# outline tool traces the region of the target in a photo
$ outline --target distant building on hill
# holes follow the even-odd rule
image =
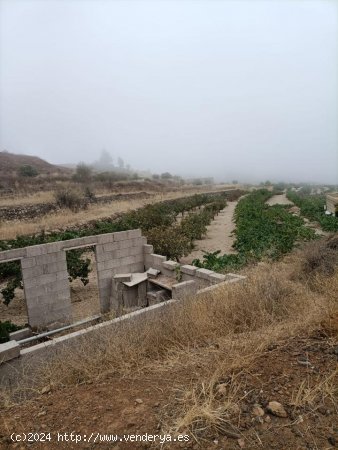
[[[326,212],[334,215],[338,217],[338,192],[336,193],[331,193],[326,195]]]

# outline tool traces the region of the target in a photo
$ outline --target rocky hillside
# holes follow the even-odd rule
[[[70,173],[70,169],[64,167],[60,167],[52,164],[36,156],[15,154],[4,151],[0,151],[0,175],[6,175],[17,174],[21,167],[27,165],[31,166],[35,168],[39,174],[51,174],[55,173],[64,174]]]

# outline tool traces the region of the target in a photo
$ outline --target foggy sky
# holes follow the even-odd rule
[[[221,179],[259,180],[318,181],[338,184],[338,88],[337,42],[338,4],[335,0],[204,1],[80,0],[0,0],[0,150],[37,155],[53,163],[91,162],[97,158],[104,147],[115,157],[120,156],[134,167],[158,173],[166,171],[183,175],[214,176]]]

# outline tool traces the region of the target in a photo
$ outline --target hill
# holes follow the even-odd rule
[[[70,169],[54,165],[36,156],[16,154],[11,153],[4,151],[0,151],[0,174],[7,175],[15,174],[18,172],[19,168],[25,165],[29,165],[35,167],[39,174],[51,174],[53,173],[66,174],[70,173]]]

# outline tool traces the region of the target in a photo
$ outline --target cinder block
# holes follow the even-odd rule
[[[140,236],[142,237],[132,238],[133,246],[141,246],[142,248],[144,247],[142,246],[147,244],[147,238],[144,236]]]
[[[117,274],[113,277],[116,282],[127,282],[131,281],[132,276],[131,273],[128,273],[124,274]]]
[[[36,265],[36,261],[35,257],[30,257],[32,258],[25,258],[21,259],[21,268],[24,269],[28,268],[33,267]]]
[[[134,239],[125,239],[127,240],[123,240],[116,242],[114,244],[119,246],[119,249],[125,249],[133,247],[133,243]]]
[[[104,270],[116,268],[120,266],[120,261],[116,259],[110,259],[112,260],[105,261],[104,264]]]
[[[24,282],[25,282],[25,280],[30,278],[37,277],[43,274],[43,267],[42,265],[39,265],[29,268],[22,269],[22,274]]]
[[[19,341],[23,339],[25,339],[31,336],[32,336],[32,332],[30,328],[24,328],[17,331],[9,333],[9,337],[10,341]]]
[[[153,246],[148,244],[144,244],[143,247],[143,252],[146,254],[153,254]]]
[[[71,249],[79,247],[79,248],[85,245],[85,238],[74,238],[76,239],[65,240],[67,241],[62,241],[61,248],[65,250],[67,249]]]
[[[142,233],[141,229],[133,229],[135,230],[130,230],[128,231],[129,235],[129,238],[135,238],[142,237]]]
[[[215,272],[212,271],[207,269],[201,268],[200,268],[196,270],[196,277],[208,280],[210,275],[214,274]]]
[[[57,280],[68,280],[69,276],[68,272],[66,271],[63,271],[56,273],[57,277]]]
[[[98,277],[100,280],[103,279],[107,278],[111,279],[111,278],[113,274],[113,269],[106,269],[104,270],[99,270],[98,273]]]
[[[112,277],[108,278],[106,278],[98,280],[98,284],[99,290],[104,289],[111,286],[112,282]]]
[[[145,271],[143,270],[145,270],[143,261],[142,261],[131,264],[131,265],[127,266],[129,267],[129,271],[133,273],[140,273]]]
[[[132,237],[138,237],[136,236],[130,236],[129,231],[120,231],[122,232],[117,232],[113,233],[113,239],[115,242],[123,240],[130,239]]]
[[[14,340],[15,341],[9,341],[0,345],[0,364],[20,356],[20,347],[18,343]]]
[[[87,236],[82,238],[84,244],[96,244],[98,241],[98,236],[96,235],[94,236]]]
[[[44,296],[46,292],[45,287],[38,284],[35,284],[37,285],[31,287],[27,287],[27,285],[24,285],[25,299],[26,299],[27,307],[28,307],[30,302],[35,300],[40,296]]]
[[[95,253],[95,258],[97,262],[103,262],[116,258],[115,251],[106,252],[99,250],[99,251]]]
[[[120,248],[120,243],[118,242],[109,242],[111,243],[103,244],[103,248],[104,252],[111,252],[115,250],[119,250]]]
[[[164,256],[163,255],[151,254],[151,255],[153,259],[153,264],[156,265],[161,265],[163,262],[167,260],[168,259]]]
[[[196,280],[196,277],[194,275],[190,275],[185,273],[182,273],[181,280],[182,281]],[[200,278],[197,280],[201,280]]]
[[[57,274],[55,273],[51,274],[46,274],[42,275],[39,277],[38,278],[39,285],[45,285],[51,283],[53,283],[57,281]]]
[[[5,251],[0,252],[0,261],[6,261],[18,259],[25,257],[26,257],[26,248],[21,248],[17,249],[13,249]]]
[[[138,285],[138,306],[141,307],[147,306],[147,282],[143,282]]]
[[[161,274],[169,278],[174,278],[176,277],[176,273],[171,270],[172,269],[167,269],[161,266],[156,266],[155,264],[155,268],[156,268],[161,271]]]
[[[142,259],[143,258],[143,254],[142,247],[140,246],[134,246],[136,247],[132,247],[128,249],[129,256],[142,255]]]
[[[45,292],[49,294],[62,290],[63,290],[68,287],[68,281],[64,280],[57,280],[59,281],[50,282],[43,285],[41,285],[45,288]]]
[[[182,273],[194,276],[196,273],[197,267],[196,267],[192,265],[182,265],[181,267],[181,271]]]
[[[46,264],[43,264],[43,274],[47,274],[56,273],[64,271],[67,271],[67,261],[61,261],[57,262],[50,263]]]
[[[129,256],[129,250],[131,249],[127,248],[126,249],[116,250],[116,252],[114,254],[115,257],[118,258],[125,258]]]
[[[214,274],[210,274],[208,280],[213,283],[220,283],[226,280],[226,276],[221,274],[215,273]]]
[[[29,278],[24,281],[24,286],[25,290],[33,287],[37,286],[37,285],[39,281],[39,277],[32,277],[34,278]]]
[[[114,241],[114,234],[116,233],[105,233],[107,234],[102,234],[97,236],[98,242],[100,244],[104,244],[109,243]]]
[[[46,245],[47,253],[47,254],[50,253],[58,252],[62,250],[62,241],[58,241],[60,242],[56,242],[45,244],[43,245]]]
[[[61,252],[57,252],[46,254],[41,255],[36,257],[36,261],[37,265],[42,265],[59,262],[62,261],[66,261],[66,252],[64,251],[59,251]]]
[[[47,254],[47,249],[46,245],[42,244],[43,245],[39,245],[31,246],[26,248],[26,256],[29,257],[38,256],[42,255]]]
[[[147,277],[150,278],[156,278],[160,273],[160,271],[156,269],[152,268],[149,268],[147,271]]]
[[[191,280],[190,281],[186,281],[176,284],[172,286],[172,298],[175,299],[179,300],[193,295],[195,295],[198,289],[198,285],[195,281]]]
[[[175,271],[176,267],[179,267],[179,263],[178,263],[175,261],[168,260],[170,261],[166,261],[162,262],[162,266],[167,269],[171,271]]]
[[[125,258],[123,258],[121,259],[121,263],[124,265],[129,265],[133,264],[137,262],[137,257],[135,256],[129,256]]]

